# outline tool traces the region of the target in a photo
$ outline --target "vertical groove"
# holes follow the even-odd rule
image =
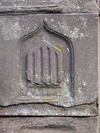
[[[43,82],[47,84],[49,84],[49,67],[48,64],[49,64],[48,60],[49,62],[48,57],[48,50],[46,46],[44,46],[43,48],[42,46],[43,54]]]
[[[56,68],[56,72],[57,82],[58,84],[59,74],[58,76],[59,71],[58,60],[59,62],[58,57],[58,55],[55,51],[55,60]]]
[[[50,79],[51,75],[51,71],[50,58],[50,48],[47,47],[48,51],[48,66],[49,72],[48,70],[49,76],[49,83],[51,83],[51,77]]]
[[[56,69],[56,63],[55,59],[56,61],[55,53],[51,48],[50,53],[50,58],[51,72],[51,83],[53,84],[57,84],[57,80]]]
[[[62,75],[63,77],[62,70],[62,53],[60,52],[57,57],[58,57],[58,82],[61,82],[62,80]]]
[[[33,84],[35,81],[35,54],[33,52]]]
[[[33,61],[32,54],[29,53],[27,57],[27,76],[28,80],[32,82],[33,80]]]
[[[41,81],[43,84],[43,51],[41,46],[40,51],[40,56],[41,66],[40,64],[41,68]]]
[[[35,83],[40,84],[41,84],[41,69],[40,62],[41,64],[40,55],[40,49],[39,49],[33,53],[35,53]]]

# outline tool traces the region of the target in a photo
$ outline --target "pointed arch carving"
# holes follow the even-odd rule
[[[52,50],[50,45],[39,46],[37,45],[28,51],[27,56],[27,80],[34,84],[40,85],[40,86],[44,84],[48,86],[52,84],[53,85],[58,85],[62,80],[62,53],[59,51],[54,47],[53,46]],[[19,40],[18,44],[20,44],[20,45],[28,40],[32,38],[37,34],[43,29],[54,36],[55,36],[65,41],[67,46],[69,50],[69,59],[70,83],[70,91],[73,97],[74,95],[74,48],[72,43],[70,39],[66,36],[50,28],[46,22],[44,21],[43,20],[43,24],[40,25],[36,30],[29,33],[25,35]],[[49,58],[47,59],[46,53],[47,54],[49,54]],[[41,61],[41,66],[40,64]]]

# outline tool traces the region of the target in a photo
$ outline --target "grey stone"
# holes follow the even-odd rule
[[[98,97],[98,83],[97,85],[98,77],[98,45],[98,14],[99,8],[96,0],[27,0],[1,0],[0,3],[0,117],[0,133],[47,133],[98,133],[99,126],[98,109],[97,101]],[[14,116],[12,117],[3,117],[1,116]],[[15,116],[24,116],[22,117],[14,117]],[[59,116],[65,116],[63,117],[57,117]]]
[[[12,105],[14,106],[4,107],[0,107],[0,116],[85,116],[83,117],[88,116],[97,116],[98,114],[98,110],[95,103],[94,104],[90,104],[75,106],[67,108],[54,106],[55,105],[45,104],[21,104],[16,106]]]
[[[10,133],[27,133],[27,132],[31,133],[35,132],[33,133],[48,133],[46,132],[51,133],[97,133],[97,119],[96,117],[88,118],[75,118],[69,117],[71,118],[67,117],[63,118],[57,117],[59,118],[52,117],[48,118],[50,117],[45,118],[47,117],[37,118],[39,117],[30,118],[32,117],[26,118],[22,117],[24,118],[16,117],[18,118],[0,118],[0,133],[5,133],[3,132]]]
[[[49,103],[55,105],[67,107],[89,103],[94,103],[97,99],[97,68],[98,70],[97,64],[98,60],[97,55],[97,43],[98,31],[97,27],[98,23],[98,15],[88,15],[90,14],[84,15],[62,15],[45,15],[11,16],[0,16],[0,38],[1,42],[0,47],[0,83],[1,87],[0,96],[0,105],[5,106],[22,103]],[[42,46],[52,44],[52,50],[57,49],[58,52],[63,51],[62,56],[63,54],[63,60],[60,61],[64,64],[59,70],[60,73],[63,67],[64,72],[64,76],[62,81],[57,83],[53,83],[56,79],[51,78],[51,83],[48,83],[47,78],[44,82],[48,85],[45,85],[36,79],[35,83],[39,82],[37,87],[32,80],[32,84],[29,83],[30,78],[26,77],[26,73],[32,77],[31,69],[27,72],[26,64],[26,57],[28,50],[37,45]],[[69,61],[70,63],[69,56],[70,50],[64,41],[58,37],[55,36],[44,29],[34,36],[33,32],[36,28],[42,24],[44,19],[50,28],[68,37],[72,43],[74,48],[74,80],[71,84],[74,82],[74,87],[70,87],[70,74],[73,73],[69,69]],[[53,65],[51,70],[55,69],[55,65]],[[28,62],[29,68],[32,62]],[[31,38],[26,41],[24,41],[28,38]],[[56,70],[52,71],[56,73]],[[39,68],[40,66],[36,67]],[[60,53],[59,56],[60,59]],[[39,75],[39,71],[38,72]]]
[[[45,12],[54,11],[54,12],[58,11],[57,12],[61,11],[63,14],[64,12],[71,13],[98,13],[99,9],[97,4],[96,1],[97,0],[65,0],[67,1],[63,0],[36,0],[32,1],[34,0],[22,0],[24,1],[20,0],[1,0],[0,3],[0,12],[1,14],[5,12],[5,14],[8,10],[9,13],[15,12],[16,13],[23,13],[24,10],[24,13],[34,13],[36,11],[40,11],[38,10]]]

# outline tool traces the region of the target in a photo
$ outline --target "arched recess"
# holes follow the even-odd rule
[[[66,36],[50,28],[46,22],[44,21],[43,20],[43,24],[39,26],[36,30],[29,33],[25,35],[18,41],[18,45],[20,45],[28,40],[32,38],[40,31],[43,29],[47,31],[49,33],[63,40],[66,44],[69,50],[69,59],[70,57],[69,61],[70,81],[70,91],[72,96],[74,97],[74,48],[72,43],[70,39]],[[41,79],[37,77],[37,80],[34,81],[33,73],[34,73],[33,69],[34,53],[37,52],[37,53],[37,54],[34,54],[38,56],[42,52],[45,51],[46,53],[47,49],[50,53],[51,47],[49,46],[43,46],[45,47],[38,46],[40,47],[36,46],[30,50],[27,55],[27,77],[28,81],[33,82],[37,84],[38,84],[42,85],[43,83],[39,80]],[[56,79],[57,77],[56,77],[49,79],[53,81],[50,82],[49,80],[49,83],[46,75],[45,73],[45,76],[43,76],[44,80],[43,78],[44,83],[45,83],[49,86],[51,84],[57,85],[60,81],[62,77],[61,73],[62,67],[61,69],[62,65],[61,66],[62,58],[62,54],[59,52],[58,52],[54,47],[51,55],[55,54],[57,59],[58,59],[60,63],[58,65],[56,61],[56,63],[58,66],[56,68],[52,67],[51,72],[53,68],[54,69],[57,69],[50,73],[56,72],[55,71],[59,70],[58,76],[58,79]],[[43,75],[44,74],[43,70],[46,72],[45,70],[47,70],[47,69],[43,69],[42,71]],[[38,52],[39,49],[40,51],[40,52],[39,54]],[[45,63],[45,67],[47,67],[46,65]],[[40,72],[38,71],[37,71],[38,73]],[[39,67],[38,65],[37,67]],[[38,68],[37,70],[39,70]],[[39,76],[38,74],[37,76]],[[51,64],[50,65],[51,67]],[[55,73],[54,74],[55,76]]]

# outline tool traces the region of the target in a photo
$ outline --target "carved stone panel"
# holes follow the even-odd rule
[[[11,16],[0,16],[0,38],[1,42],[0,47],[1,51],[0,52],[0,86],[2,91],[0,91],[0,105],[6,106],[9,105],[23,103],[49,103],[55,105],[67,107],[71,106],[84,104],[91,103],[95,103],[97,99],[97,29],[98,18],[97,15],[62,15],[58,14],[54,15],[38,14],[38,15]]]
[[[18,67],[16,68],[18,76],[16,80],[17,80],[19,84],[17,84],[18,92],[17,98],[22,100],[22,99],[27,101],[28,100],[34,99],[34,102],[40,102],[44,101],[45,102],[49,100],[56,102],[58,101],[60,97],[63,98],[69,93],[69,94],[73,99],[74,95],[74,48],[72,43],[70,39],[62,34],[50,28],[49,27],[45,21],[44,21],[42,25],[41,25],[34,31],[25,35],[21,38],[19,40],[17,46],[17,53],[16,58],[17,56],[17,61],[16,63]],[[33,95],[30,99],[29,94]]]

